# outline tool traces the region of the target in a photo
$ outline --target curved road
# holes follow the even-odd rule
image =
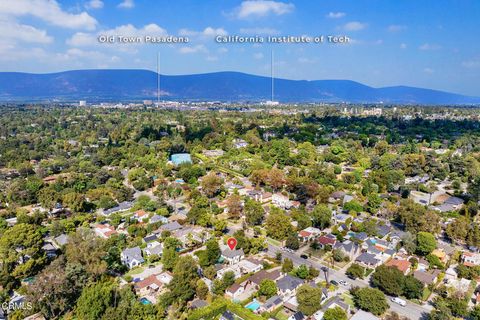
[[[428,305],[420,305],[407,301],[407,305],[404,307],[391,301],[391,297],[386,296],[390,306],[390,310],[395,312],[402,316],[406,317],[411,320],[425,319],[432,309],[432,307]],[[268,254],[274,258],[277,252],[282,253],[282,258],[287,258],[291,259],[294,265],[298,266],[302,264],[313,267],[319,270],[325,266],[317,262],[310,259],[302,259],[299,254],[283,251],[280,247],[269,244],[268,247]],[[343,272],[329,268],[329,281],[333,280],[337,281],[344,280],[352,286],[365,287],[369,286],[367,281],[358,279],[354,280],[347,277]],[[340,290],[348,291],[348,287],[342,286],[340,284]],[[321,271],[321,277],[323,272]]]

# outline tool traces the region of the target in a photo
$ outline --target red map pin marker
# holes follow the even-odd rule
[[[227,244],[231,250],[234,250],[237,244],[237,240],[234,238],[232,237],[227,240]]]

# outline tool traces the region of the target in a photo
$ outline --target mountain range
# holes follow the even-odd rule
[[[125,69],[94,69],[90,70],[75,70],[55,73],[39,74],[12,72],[0,72],[0,101],[7,102],[30,101],[60,101],[70,102],[78,100],[85,100],[89,102],[112,101],[138,101],[146,99],[155,99],[157,90],[157,73],[147,70]],[[454,105],[480,104],[480,97],[474,97],[428,89],[404,86],[398,86],[375,88],[351,80],[297,80],[275,79],[275,100],[282,102],[329,102],[417,104]],[[271,78],[237,72],[216,72],[212,73],[185,75],[160,75],[161,100],[254,102],[271,100]]]

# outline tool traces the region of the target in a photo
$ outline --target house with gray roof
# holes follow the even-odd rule
[[[388,225],[378,225],[377,224],[376,233],[379,238],[383,238],[390,233],[391,229],[392,228]]]
[[[336,224],[341,223],[341,224],[346,223],[346,222],[351,216],[347,214],[339,213],[332,216],[332,219]]]
[[[337,296],[329,301],[323,305],[322,310],[326,311],[328,309],[333,308],[337,306],[341,308],[348,314],[350,309],[349,305],[342,300],[339,296]]]
[[[355,199],[354,198],[354,197],[350,195],[346,194],[345,194],[343,198],[343,203],[342,201],[343,205],[344,205],[349,202]]]
[[[145,261],[142,256],[142,253],[140,247],[136,246],[138,247],[128,248],[126,249],[121,252],[121,260],[124,265],[131,269],[141,264]]]
[[[163,225],[158,228],[160,229],[157,229],[156,233],[160,233],[164,231],[166,231],[173,232],[182,228],[182,224],[181,226],[177,221],[175,221]]]
[[[244,252],[242,248],[237,250],[232,250],[228,248],[222,251],[221,256],[222,257],[231,265],[235,264],[239,262],[245,257]]]
[[[276,282],[278,289],[279,294],[285,297],[287,297],[292,296],[296,294],[296,290],[299,286],[303,284],[305,282],[301,279],[287,274],[285,276],[277,280]]]
[[[360,233],[355,233],[352,237],[352,238],[362,242],[367,240],[368,238],[368,234],[364,232],[358,232]]]
[[[208,305],[208,304],[205,300],[199,299],[198,299],[191,302],[190,307],[192,309],[196,309],[204,307]]]
[[[158,215],[154,215],[150,218],[149,223],[155,223],[160,222],[164,224],[166,224],[168,223],[168,219],[166,217]]]
[[[117,212],[121,212],[126,211],[132,208],[133,206],[133,202],[127,201],[126,201],[119,203],[117,206],[103,211],[103,215],[107,216]]]
[[[220,320],[234,320],[236,319],[236,315],[229,310],[224,311],[220,317]]]
[[[160,243],[156,241],[152,242],[147,245],[147,248],[143,249],[144,253],[148,256],[155,255],[161,256],[163,252],[163,245]]]
[[[361,248],[358,244],[352,241],[348,240],[347,240],[343,242],[338,242],[338,241],[334,244],[333,249],[337,249],[341,251],[344,255],[348,256],[350,260],[353,260],[359,253],[360,255]]]
[[[368,268],[375,268],[381,264],[381,260],[376,258],[376,255],[371,253],[365,252],[361,254],[354,260],[358,263]]]
[[[349,314],[350,310],[350,306],[346,303],[338,296],[336,296],[324,304],[321,309],[316,312],[312,315],[312,319],[319,320],[323,319],[324,314],[328,309],[338,307],[344,310],[347,315]]]
[[[48,258],[55,258],[57,255],[57,248],[50,243],[51,242],[46,242],[42,247],[42,249],[46,254]]]
[[[68,236],[65,234],[61,234],[53,239],[53,243],[59,248],[65,246],[68,242]]]
[[[148,243],[158,240],[158,238],[156,234],[151,234],[146,236],[141,240],[145,243]]]
[[[267,300],[266,301],[259,309],[260,312],[270,312],[278,308],[283,305],[283,300],[279,295],[275,295]]]
[[[381,319],[368,312],[362,310],[358,310],[350,319],[351,320],[379,320]]]
[[[329,198],[329,202],[334,202],[334,201],[342,199],[346,194],[344,191],[336,191],[332,193]]]
[[[437,281],[438,277],[441,272],[441,271],[437,269],[435,270],[428,271],[420,270],[416,270],[413,275],[414,277],[425,285],[429,285],[434,283]]]

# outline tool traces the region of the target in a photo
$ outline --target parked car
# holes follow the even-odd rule
[[[336,281],[334,280],[333,279],[332,281],[331,279],[330,284],[337,286],[340,284]]]
[[[348,282],[344,280],[340,280],[339,283],[345,286],[348,286]]]
[[[304,254],[303,253],[300,257],[304,259],[308,259],[308,256]]]
[[[404,307],[406,306],[406,301],[402,299],[397,297],[393,297],[392,299],[391,297],[391,301],[400,305]]]

